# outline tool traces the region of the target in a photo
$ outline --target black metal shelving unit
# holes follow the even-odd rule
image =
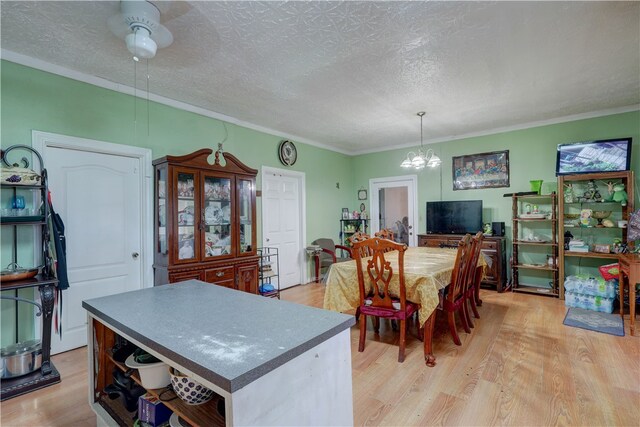
[[[41,337],[42,363],[40,368],[28,374],[16,377],[0,379],[0,400],[5,400],[20,395],[60,382],[60,375],[50,359],[51,335],[51,330],[55,296],[58,281],[55,276],[50,249],[50,232],[47,220],[49,216],[47,177],[47,173],[40,154],[31,147],[22,145],[13,145],[3,151],[1,157],[2,162],[8,167],[13,166],[8,160],[8,154],[14,150],[20,150],[30,153],[39,160],[41,185],[2,182],[1,187],[2,193],[9,192],[14,200],[21,193],[39,196],[33,198],[34,202],[32,215],[26,216],[0,215],[0,222],[4,233],[7,229],[12,231],[12,263],[18,263],[18,230],[27,227],[36,227],[40,229],[41,241],[34,241],[34,251],[41,251],[41,265],[39,274],[33,278],[24,280],[6,281],[0,280],[1,299],[16,301],[15,329],[15,341],[19,343],[19,303],[29,303],[37,306],[42,319]],[[18,291],[26,288],[37,288],[40,295],[40,304],[20,297]],[[26,169],[29,165],[29,160],[23,156],[21,160]],[[6,295],[12,290],[12,295]]]

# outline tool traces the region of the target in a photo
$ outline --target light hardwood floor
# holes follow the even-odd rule
[[[562,301],[546,297],[509,293],[500,294],[482,290],[484,304],[480,309],[481,316],[471,334],[461,333],[462,347],[452,344],[445,322],[437,321],[434,339],[437,367],[427,368],[423,361],[421,344],[412,333],[408,339],[405,363],[397,363],[397,336],[386,321],[381,322],[380,336],[375,336],[370,326],[364,353],[357,352],[358,332],[356,326],[351,330],[354,407],[354,424],[402,426],[417,425],[508,425],[531,426],[545,425],[640,426],[640,337],[630,337],[627,325],[625,338],[563,326],[565,308]],[[95,425],[95,418],[87,403],[86,348],[54,356],[54,361],[64,380],[60,384],[3,402],[0,406],[2,426],[56,426]],[[324,288],[319,284],[310,284],[283,291],[283,299],[317,307],[322,307]]]

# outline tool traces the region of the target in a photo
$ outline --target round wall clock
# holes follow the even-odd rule
[[[297,150],[295,146],[290,140],[285,140],[280,143],[278,150],[279,159],[283,165],[291,166],[296,163],[297,157]]]

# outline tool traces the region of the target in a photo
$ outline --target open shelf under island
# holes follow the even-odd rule
[[[216,402],[195,406],[173,401],[168,406],[181,417],[196,425],[347,425],[353,424],[350,329],[355,322],[354,317],[233,290],[195,280],[175,284],[161,286],[84,301],[82,306],[88,311],[89,341],[89,387],[90,405],[97,415],[99,424],[129,424],[131,417],[124,408],[105,397],[104,390],[114,369],[125,369],[110,354],[117,334],[217,393]],[[161,390],[147,390],[158,395]],[[224,411],[219,410],[222,399]],[[140,381],[133,373],[134,381]]]

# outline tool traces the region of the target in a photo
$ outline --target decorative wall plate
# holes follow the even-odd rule
[[[278,150],[279,159],[283,165],[291,166],[296,163],[297,157],[297,150],[295,146],[290,140],[285,140],[280,143]]]

